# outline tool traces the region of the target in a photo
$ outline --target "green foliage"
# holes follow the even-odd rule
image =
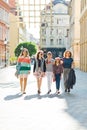
[[[23,48],[27,48],[31,57],[33,55],[37,52],[37,48],[35,43],[31,42],[24,42],[17,45],[19,46],[16,47],[14,52],[16,57],[18,57],[20,55],[21,51]]]
[[[17,57],[13,56],[14,57],[10,57],[9,61],[10,59],[10,64],[13,64],[11,65],[16,64],[17,60]]]

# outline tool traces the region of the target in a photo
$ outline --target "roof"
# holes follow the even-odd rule
[[[51,3],[53,3],[53,5],[55,5],[59,3],[61,3],[66,5],[68,4],[64,1],[66,0],[55,0]]]

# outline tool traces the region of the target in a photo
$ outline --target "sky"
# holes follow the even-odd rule
[[[36,25],[35,27],[33,23],[33,22],[29,22],[32,23],[32,25],[31,23],[29,27],[28,23],[29,20],[32,21],[33,18],[32,17],[34,12],[30,12],[29,16],[30,15],[31,15],[30,19],[29,17],[25,17],[24,22],[25,20],[27,28],[29,32],[30,33],[34,35],[34,37],[39,39],[40,35],[39,36],[40,32],[40,27]],[[26,0],[25,1],[23,0],[18,0],[21,5],[23,4],[23,1],[25,5],[26,4],[27,6],[26,6],[24,7],[21,6],[21,9],[24,10],[25,10],[26,7],[26,9],[26,11],[28,7],[27,7],[28,6],[28,4],[34,5],[34,0],[28,0],[30,1]],[[28,14],[29,12],[30,11],[26,12],[25,11],[25,15],[23,12],[24,17],[25,16],[27,15],[28,16],[27,12]],[[44,4],[45,0],[41,0],[41,4]],[[36,4],[40,3],[39,2],[39,0],[35,0]],[[46,0],[46,4],[48,4],[50,1],[51,0]],[[42,11],[44,8],[44,6],[42,6],[41,9]],[[36,14],[37,16],[37,11],[35,12]],[[67,0],[65,1],[69,1],[71,0]],[[33,8],[33,6],[30,7]],[[29,2],[30,2],[31,3],[29,3]],[[38,8],[38,7],[37,6],[37,8]],[[40,12],[40,11],[39,10],[39,12]],[[40,22],[40,19],[39,20]],[[27,22],[26,22],[26,21],[27,21]]]

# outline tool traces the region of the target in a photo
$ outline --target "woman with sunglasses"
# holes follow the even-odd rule
[[[39,95],[41,93],[41,89],[42,79],[44,76],[46,71],[46,67],[45,60],[43,57],[43,52],[41,51],[39,51],[36,56],[36,58],[34,62],[33,74],[34,74],[37,80],[37,85],[38,91],[37,91]]]

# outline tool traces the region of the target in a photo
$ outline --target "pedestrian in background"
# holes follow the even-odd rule
[[[74,64],[72,56],[72,53],[71,52],[67,50],[67,51],[64,52],[63,62],[63,66],[64,70],[63,72],[64,82],[65,92],[70,92],[70,86],[67,86],[68,76],[69,78],[69,73],[71,69],[72,67],[73,69]]]
[[[54,77],[56,84],[56,94],[59,94],[60,92],[60,82],[63,71],[63,67],[61,63],[61,59],[58,57],[55,58],[55,64],[54,62],[53,69]]]
[[[42,79],[45,75],[46,69],[45,59],[43,57],[43,52],[40,50],[37,54],[35,59],[34,62],[33,73],[35,76],[37,81],[37,85],[38,91],[37,91],[39,95],[41,92]]]
[[[29,54],[28,49],[24,48],[23,49],[21,52],[20,56],[18,58],[16,68],[19,68],[18,72],[19,70],[19,76],[18,76],[20,80],[21,93],[22,92],[23,94],[27,94],[26,93],[25,89],[26,91],[27,82],[28,74],[30,74],[31,67],[31,63]]]
[[[51,90],[52,81],[53,77],[53,67],[54,59],[52,58],[52,54],[49,50],[47,53],[47,57],[45,61],[46,63],[46,70],[47,82],[48,90],[47,94],[50,94]]]

